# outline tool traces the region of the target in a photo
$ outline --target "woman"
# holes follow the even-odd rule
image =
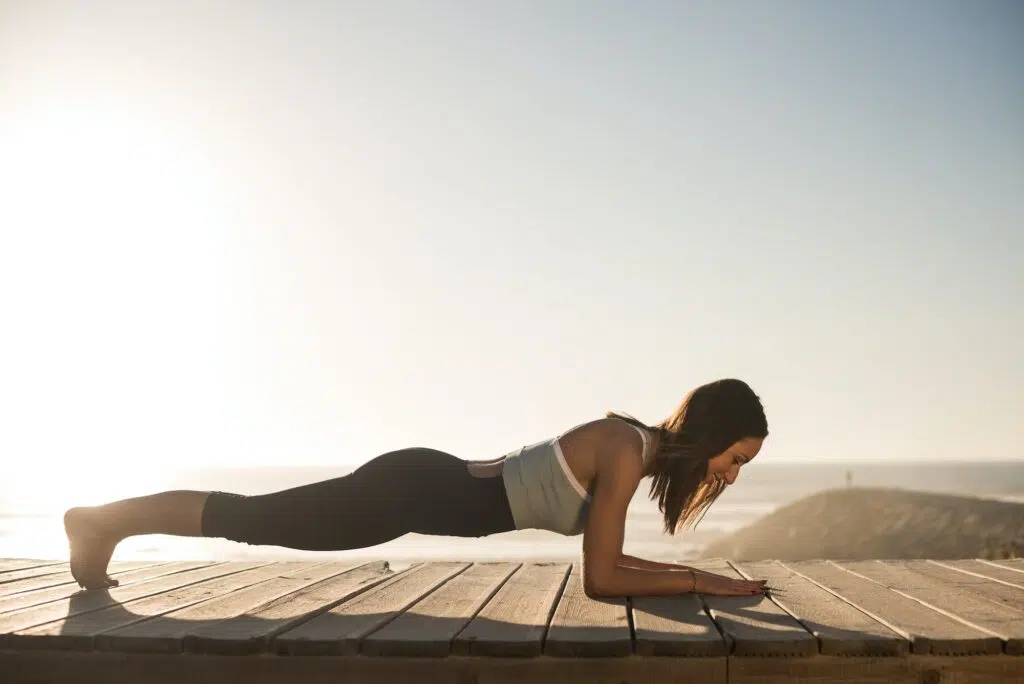
[[[622,554],[626,509],[643,477],[651,477],[650,498],[656,499],[669,535],[691,524],[736,479],[741,467],[756,457],[768,432],[761,401],[745,382],[726,378],[695,388],[660,425],[648,426],[627,415],[609,412],[605,418],[579,425],[559,436],[519,449],[493,461],[466,461],[446,453],[426,448],[405,449],[378,456],[347,476],[264,495],[248,496],[219,492],[171,491],[90,508],[71,508],[65,515],[73,576],[84,588],[103,588],[118,584],[105,572],[117,543],[129,536],[147,534],[218,537],[249,544],[273,545],[304,550],[343,550],[373,546],[411,532],[473,538],[530,527],[570,535],[583,534],[582,575],[588,596],[674,595],[689,592],[735,596],[754,595],[764,591],[764,581],[737,580],[672,564],[639,559]]]

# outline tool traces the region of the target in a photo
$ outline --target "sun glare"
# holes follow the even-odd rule
[[[161,470],[161,460],[180,449],[181,438],[165,429],[172,415],[190,427],[189,441],[204,437],[195,433],[197,423],[212,427],[209,392],[201,388],[216,368],[224,272],[217,213],[200,164],[183,156],[181,140],[171,140],[156,122],[107,111],[91,113],[80,108],[52,108],[6,123],[0,136],[0,187],[4,187],[0,264],[5,333],[0,340],[0,410],[11,422],[0,437],[0,449],[17,474],[44,479],[19,497],[39,497],[58,507],[65,502],[101,499],[152,479]]]

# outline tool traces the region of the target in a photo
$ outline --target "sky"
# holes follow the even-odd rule
[[[657,423],[695,386],[720,377],[744,378],[762,398],[771,430],[762,459],[1014,460],[1023,462],[1019,425],[1024,405],[1024,8],[1017,2],[392,2],[0,2],[0,454],[24,472],[140,471],[183,466],[358,464],[390,449],[428,445],[470,459],[495,457],[616,409]]]

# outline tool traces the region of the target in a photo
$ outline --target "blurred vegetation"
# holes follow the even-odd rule
[[[1024,557],[1024,541],[1020,540],[1015,540],[1003,543],[993,547],[987,547],[980,557],[988,560],[1013,559]]]

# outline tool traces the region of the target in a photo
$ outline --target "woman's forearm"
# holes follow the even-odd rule
[[[692,568],[680,564],[666,563],[644,559],[622,554],[620,558],[619,565],[642,570],[692,570]],[[698,573],[702,571],[697,570]]]
[[[623,565],[617,565],[603,577],[591,577],[584,567],[584,587],[588,596],[597,597],[648,596],[660,596],[677,595],[694,591],[696,576],[692,570],[678,566],[673,569],[640,569]]]
[[[719,577],[722,576],[678,563],[668,563],[639,558],[623,554],[620,559],[620,565],[645,570],[683,570],[695,572],[698,576],[703,575]]]

